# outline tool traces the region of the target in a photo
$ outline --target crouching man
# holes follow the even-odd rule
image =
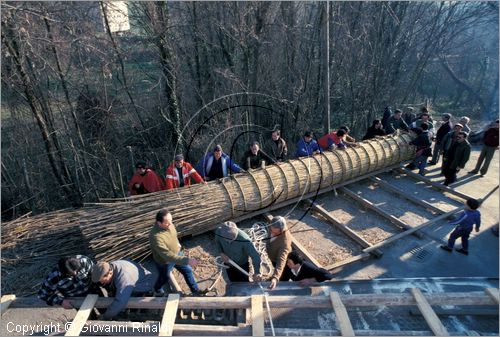
[[[299,285],[304,287],[309,286],[317,282],[322,282],[333,279],[333,275],[324,269],[318,268],[312,264],[302,259],[297,252],[293,251],[288,254],[286,267],[279,281],[298,281]]]

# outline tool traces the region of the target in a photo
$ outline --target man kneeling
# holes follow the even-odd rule
[[[312,264],[302,259],[297,252],[293,251],[288,254],[286,267],[279,281],[298,281],[300,286],[309,286],[316,282],[321,282],[332,279],[333,275],[328,272],[327,270],[318,268]]]

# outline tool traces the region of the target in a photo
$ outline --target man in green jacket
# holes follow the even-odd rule
[[[225,222],[215,230],[215,238],[217,245],[221,251],[220,255],[223,261],[229,267],[226,270],[228,278],[232,282],[248,282],[248,276],[244,274],[239,270],[227,262],[230,259],[248,273],[249,271],[249,262],[248,257],[251,257],[254,272],[253,281],[261,281],[260,269],[261,257],[247,234],[238,228],[234,222]]]
[[[466,140],[467,136],[467,133],[460,131],[457,137],[456,142],[449,148],[448,155],[445,159],[443,165],[443,173],[445,177],[444,185],[448,186],[450,184],[455,182],[457,178],[457,174],[460,170],[464,168],[466,164],[470,157],[471,147],[470,143]]]
[[[398,109],[397,108],[394,112],[393,116],[391,116],[388,120],[387,124],[388,126],[386,130],[387,134],[391,134],[397,132],[395,131],[399,129],[405,131],[409,131],[409,127],[401,116],[402,116],[402,111]]]
[[[156,222],[150,232],[149,238],[152,255],[159,272],[159,276],[154,288],[157,293],[167,281],[172,269],[176,268],[183,276],[192,293],[196,295],[202,295],[206,292],[200,290],[193,274],[192,268],[198,264],[198,260],[185,257],[181,250],[181,246],[178,240],[175,226],[173,225],[171,213],[165,209],[161,209],[156,216]]]

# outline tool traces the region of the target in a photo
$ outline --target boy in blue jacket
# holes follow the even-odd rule
[[[306,131],[302,139],[298,141],[297,146],[296,156],[297,158],[302,157],[313,156],[314,154],[318,154],[322,152],[316,140],[313,139],[313,133],[310,131]]]
[[[449,224],[454,225],[458,225],[450,235],[447,245],[442,245],[439,247],[449,252],[452,252],[455,242],[460,236],[462,244],[462,248],[456,250],[456,251],[465,255],[468,255],[468,240],[469,236],[473,229],[475,224],[475,231],[478,232],[480,227],[481,221],[481,213],[477,210],[480,204],[477,200],[472,198],[467,200],[466,204],[466,208],[464,212],[460,214],[460,217],[456,220],[449,223]]]

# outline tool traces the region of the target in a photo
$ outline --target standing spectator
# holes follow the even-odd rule
[[[428,123],[422,123],[420,127],[416,130],[419,130],[419,135],[415,139],[410,142],[410,144],[416,146],[416,156],[414,160],[410,165],[413,165],[409,168],[418,167],[419,169],[419,174],[424,176],[425,172],[425,167],[427,162],[427,158],[432,155],[431,146],[431,141],[428,134]]]
[[[367,140],[380,136],[385,136],[386,134],[385,130],[383,129],[382,124],[380,120],[375,120],[372,122],[372,126],[368,128],[366,133],[362,140]]]
[[[435,139],[435,143],[432,158],[428,165],[436,165],[439,161],[440,156],[443,148],[445,136],[450,132],[452,128],[451,119],[451,114],[447,113],[442,115],[442,123],[438,130]]]
[[[443,161],[447,154],[448,152],[451,147],[456,141],[460,132],[462,131],[463,126],[459,123],[458,123],[454,125],[453,130],[447,133],[443,139],[443,143],[441,152],[443,155]]]
[[[466,116],[464,116],[460,118],[459,123],[463,125],[462,131],[463,131],[469,135],[471,131],[469,124],[470,122],[470,118]]]
[[[402,111],[398,109],[397,108],[394,112],[393,116],[390,117],[387,123],[386,131],[389,135],[395,132],[399,129],[401,130],[408,131],[409,130],[408,126],[405,121],[401,118],[402,114]]]
[[[69,309],[73,308],[70,297],[84,296],[93,291],[91,274],[93,265],[92,259],[82,255],[77,255],[72,257],[64,257],[59,260],[57,265],[48,275],[41,287],[38,293],[38,298],[46,302],[49,306],[60,305],[65,309]]]
[[[250,146],[249,150],[246,151],[242,159],[243,165],[242,165],[245,170],[251,169],[255,169],[263,167],[263,165],[274,163],[275,161],[262,151],[258,142],[254,141]]]
[[[289,253],[287,259],[287,263],[284,271],[279,281],[298,281],[300,286],[309,286],[316,282],[322,282],[333,279],[333,275],[327,270],[318,268],[312,264],[302,259],[297,252],[293,251]]]
[[[416,119],[416,115],[414,111],[414,108],[410,106],[406,108],[402,116],[402,117],[405,121],[406,124],[409,125],[413,123]]]
[[[451,147],[448,152],[448,156],[444,160],[443,172],[445,177],[444,185],[448,186],[450,184],[456,181],[458,172],[465,167],[466,164],[469,159],[471,150],[471,146],[467,140],[467,134],[461,130],[456,141]]]
[[[344,141],[345,133],[344,129],[339,129],[339,130],[335,132],[335,131],[325,135],[318,139],[318,143],[322,150],[333,150],[336,148],[342,148],[340,149],[346,148],[346,145]]]
[[[228,176],[229,172],[239,173],[243,170],[235,163],[231,159],[227,154],[223,153],[221,145],[216,145],[212,153],[210,153],[203,157],[201,161],[196,165],[196,170],[203,178],[206,181],[223,178]]]
[[[167,281],[171,272],[175,267],[183,276],[192,293],[202,295],[207,292],[200,290],[193,274],[191,266],[196,266],[199,262],[195,259],[185,257],[181,250],[181,246],[177,237],[177,232],[172,220],[172,215],[168,210],[162,209],[156,215],[156,221],[151,230],[149,235],[149,239],[152,255],[159,272],[159,277],[154,287],[154,291],[159,291]]]
[[[426,123],[427,125],[428,123],[428,135],[432,137],[434,134],[434,128],[433,124],[430,120],[430,116],[429,113],[425,112],[426,113],[422,113],[420,118],[415,121],[411,124],[411,129],[420,128],[422,124]]]
[[[136,165],[136,171],[128,185],[128,195],[140,195],[160,191],[165,189],[162,179],[151,169],[146,167],[146,164],[143,162],[138,162]]]
[[[261,258],[255,247],[247,234],[238,228],[234,222],[225,222],[215,230],[215,240],[221,252],[220,255],[223,261],[228,268],[226,270],[228,278],[232,282],[248,282],[248,277],[235,267],[228,263],[229,259],[233,260],[239,266],[248,273],[249,271],[249,257],[251,258],[254,272],[254,281],[260,281],[261,277],[260,272]]]
[[[496,120],[486,132],[485,130],[483,141],[483,146],[480,155],[476,164],[475,169],[469,172],[471,174],[476,174],[480,171],[482,177],[487,173],[491,161],[494,155],[496,149],[498,149],[499,143],[499,120]],[[484,164],[481,169],[481,167],[484,160]]]
[[[480,203],[475,199],[470,198],[466,202],[466,209],[459,216],[458,220],[450,222],[449,224],[458,226],[454,230],[450,235],[447,245],[442,245],[439,247],[449,252],[452,252],[456,239],[461,238],[462,248],[456,250],[456,251],[465,255],[468,255],[468,240],[475,224],[475,231],[478,232],[480,228],[481,222],[481,215],[479,209]]]
[[[271,140],[266,143],[266,150],[271,157],[276,161],[279,162],[286,160],[288,154],[288,150],[286,142],[281,136],[281,132],[278,128],[272,132],[271,136]]]
[[[196,183],[206,183],[191,165],[190,163],[184,161],[184,156],[181,154],[175,156],[174,161],[166,170],[166,186],[167,190],[191,185],[191,178],[195,180]]]
[[[391,117],[393,113],[390,106],[386,106],[384,110],[382,121],[383,128],[386,130],[388,130],[389,124],[388,125],[389,120]]]
[[[281,216],[276,216],[272,218],[269,228],[269,239],[266,245],[268,256],[274,267],[274,272],[271,279],[271,284],[269,285],[269,289],[274,289],[278,283],[280,279],[287,262],[288,255],[292,250],[292,236],[287,227],[285,218]]]
[[[297,146],[296,157],[301,157],[310,156],[321,153],[321,150],[317,142],[313,138],[313,133],[310,131],[306,131],[304,134],[303,138],[297,143]]]

